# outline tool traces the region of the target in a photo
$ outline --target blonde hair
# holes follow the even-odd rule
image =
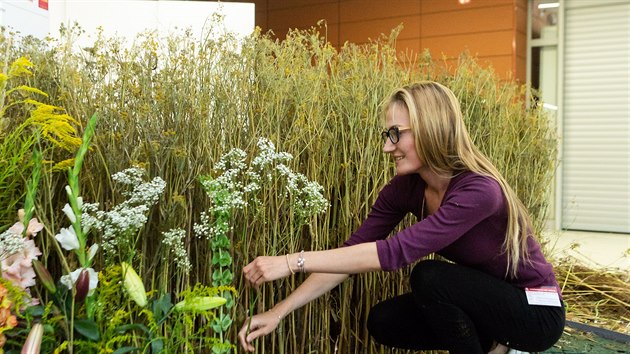
[[[409,110],[410,126],[415,136],[415,147],[418,155],[436,174],[454,173],[465,171],[469,171],[490,177],[497,181],[501,188],[507,202],[508,210],[508,220],[503,249],[507,256],[508,264],[506,274],[516,279],[519,261],[528,259],[527,240],[531,219],[526,208],[498,170],[489,160],[473,143],[464,124],[461,110],[458,100],[452,91],[446,87],[436,82],[425,81],[402,87],[394,91],[385,105],[385,113],[394,104],[403,104]]]

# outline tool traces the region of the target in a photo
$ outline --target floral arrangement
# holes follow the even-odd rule
[[[29,288],[35,285],[35,272],[32,265],[32,261],[37,259],[41,252],[32,238],[36,236],[38,232],[42,231],[44,225],[38,222],[37,218],[30,219],[25,228],[24,221],[25,210],[21,209],[18,212],[19,223],[17,222],[7,230],[0,235],[0,258],[3,278],[10,281],[30,294]]]

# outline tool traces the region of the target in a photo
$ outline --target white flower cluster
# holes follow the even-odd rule
[[[294,209],[296,214],[299,218],[306,218],[324,212],[328,206],[328,201],[322,196],[323,188],[318,182],[310,181],[302,174],[296,173],[292,173],[287,176],[286,195],[291,199],[291,205]]]
[[[173,229],[162,233],[163,237],[162,242],[169,250],[173,256],[176,265],[182,272],[188,273],[192,268],[186,249],[185,250],[184,240],[186,236],[186,232],[182,229]]]
[[[145,173],[143,169],[136,167],[132,167],[122,171],[118,172],[112,175],[112,180],[119,184],[132,188],[122,191],[123,195],[129,196],[131,191],[134,187],[139,185],[143,182]]]
[[[200,223],[195,223],[193,226],[193,231],[197,238],[205,238],[209,239],[211,234],[210,217],[207,212],[204,211],[200,213]]]
[[[93,228],[101,231],[103,235],[102,246],[106,260],[115,254],[118,246],[130,242],[130,237],[134,236],[147,222],[147,214],[151,206],[156,204],[166,185],[160,177],[156,177],[151,181],[144,183],[144,169],[133,167],[112,175],[112,179],[123,186],[122,192],[128,199],[106,212],[99,210],[97,204],[84,203],[82,209],[83,213],[82,227],[85,231]]]
[[[215,170],[221,173],[217,178],[201,182],[208,195],[214,203],[210,211],[228,212],[241,209],[250,204],[260,205],[256,193],[262,189],[264,184],[270,187],[275,186],[284,186],[284,196],[289,198],[292,209],[301,222],[305,222],[309,217],[316,215],[326,210],[329,203],[323,195],[323,187],[316,182],[310,181],[302,174],[294,172],[286,165],[294,158],[291,154],[284,152],[276,152],[276,147],[270,140],[262,138],[257,143],[259,153],[251,161],[249,167],[246,163],[247,154],[242,149],[233,149],[223,156],[215,166]],[[223,227],[215,224],[211,228],[207,215],[202,217],[201,224],[194,226],[198,237],[210,237],[223,231]]]
[[[11,228],[0,234],[0,260],[2,260],[9,256],[21,251],[24,249],[24,243],[23,234],[14,232]]]

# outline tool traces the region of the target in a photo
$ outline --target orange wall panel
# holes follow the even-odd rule
[[[393,0],[389,1],[377,0],[348,0],[346,1],[341,1],[339,5],[340,18],[340,22],[351,22],[362,21],[394,17],[398,17],[420,15],[420,1],[404,0]]]
[[[443,53],[449,57],[458,57],[461,52],[468,50],[472,55],[485,56],[512,56],[512,31],[507,31],[457,35],[440,37],[422,38],[422,45],[430,50],[432,55],[439,56]]]
[[[472,0],[467,4],[461,4],[456,0],[420,0],[421,6],[421,10],[423,14],[436,12],[459,11],[477,8],[490,8],[503,5],[509,5],[514,3],[514,0]]]
[[[242,0],[256,3],[256,23],[264,31],[273,30],[278,38],[284,38],[289,28],[307,29],[315,26],[320,19],[327,19],[327,38],[334,46],[341,46],[345,42],[364,43],[370,39],[376,39],[383,33],[388,36],[394,28],[402,22],[404,27],[397,40],[396,47],[400,53],[411,50],[420,55],[426,47],[436,59],[442,58],[442,52],[450,59],[456,59],[462,51],[467,50],[473,55],[477,55],[482,63],[493,63],[497,73],[504,77],[510,77],[525,81],[527,0],[472,0],[467,4],[461,4],[456,0]],[[318,28],[324,34],[325,28]]]
[[[268,20],[268,24],[271,29],[281,28],[285,29],[292,28],[309,28],[316,25],[319,20],[326,19],[328,23],[337,24],[338,22],[338,18],[337,3],[323,3],[319,4],[300,7],[288,8],[273,11],[269,10],[267,16]]]
[[[283,9],[290,8],[298,8],[304,6],[309,6],[327,4],[333,3],[336,4],[339,2],[336,0],[267,0],[267,6],[269,10]]]
[[[483,9],[473,9],[454,12],[443,12],[427,14],[423,14],[422,19],[422,36],[436,36],[471,33],[499,31],[512,29],[513,25],[512,15],[513,9],[509,6],[496,7]]]
[[[402,23],[404,27],[397,37],[402,40],[415,38],[419,40],[420,34],[420,15],[410,17],[397,17],[391,18],[357,22],[345,23],[340,23],[340,39],[342,43],[346,41],[357,43],[367,43],[369,38],[374,39],[378,38],[382,34],[389,35],[393,29]]]

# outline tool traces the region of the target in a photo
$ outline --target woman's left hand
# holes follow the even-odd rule
[[[247,282],[255,288],[258,289],[259,285],[265,282],[274,280],[286,277],[291,274],[286,261],[285,256],[260,256],[243,268],[243,274]]]

